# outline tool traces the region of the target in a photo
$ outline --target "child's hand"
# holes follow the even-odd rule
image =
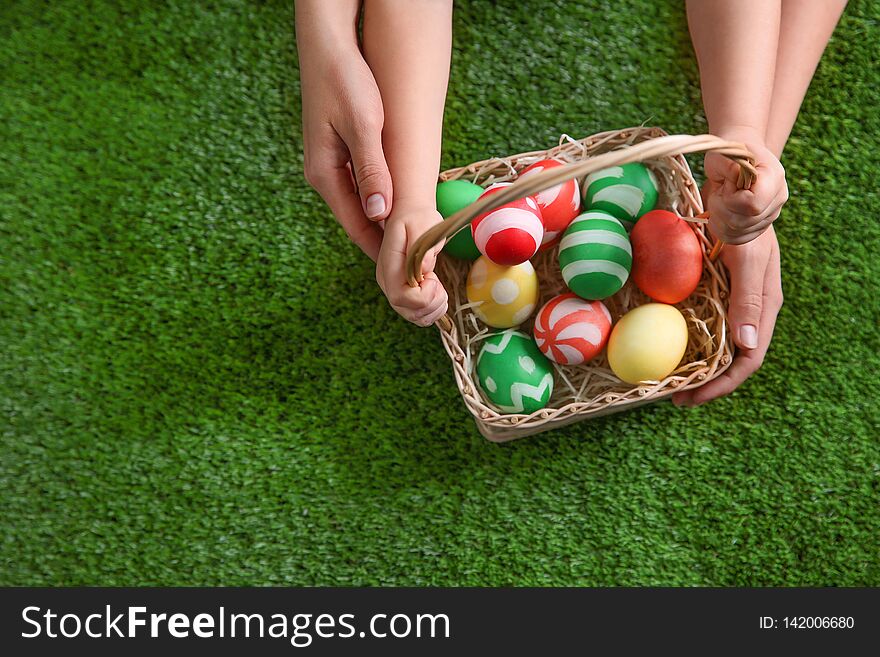
[[[783,167],[775,155],[764,145],[763,140],[747,133],[722,134],[723,138],[743,142],[756,158],[757,177],[750,190],[738,190],[736,185],[740,167],[724,156],[716,153],[706,154],[705,161],[706,184],[703,189],[704,204],[710,214],[709,225],[712,232],[717,238],[727,243],[736,245],[748,243],[761,235],[779,215],[781,208],[788,199],[788,190]]]
[[[448,300],[446,291],[433,271],[437,255],[443,247],[441,243],[427,252],[422,265],[423,277],[418,287],[409,287],[406,274],[406,256],[420,235],[443,219],[433,208],[418,210],[397,209],[386,222],[384,235],[377,262],[376,279],[393,309],[409,321],[420,326],[429,326],[447,312]]]

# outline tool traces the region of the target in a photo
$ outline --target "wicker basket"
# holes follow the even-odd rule
[[[740,186],[749,186],[754,176],[753,158],[744,146],[711,136],[670,136],[658,128],[639,127],[602,133],[577,141],[564,135],[555,148],[488,160],[444,172],[440,180],[465,179],[484,186],[498,181],[515,180],[519,171],[538,160],[550,157],[571,163],[524,179],[473,204],[427,232],[417,243],[408,261],[408,274],[413,285],[425,252],[482,213],[523,196],[533,194],[571,178],[582,179],[592,171],[640,160],[654,171],[661,189],[657,207],[672,210],[690,221],[704,250],[704,272],[698,287],[690,297],[677,305],[688,321],[689,343],[681,366],[661,381],[644,382],[636,386],[621,382],[610,369],[604,353],[587,364],[576,366],[554,366],[556,383],[548,406],[529,415],[502,413],[483,398],[475,381],[474,366],[482,339],[495,331],[476,318],[466,298],[465,284],[471,263],[441,255],[436,270],[450,295],[449,314],[437,323],[465,404],[474,417],[481,433],[489,440],[500,442],[531,435],[570,423],[620,411],[668,397],[676,391],[696,387],[720,375],[731,364],[733,345],[725,320],[729,281],[724,267],[709,257],[712,245],[706,231],[699,190],[683,154],[711,150],[726,155],[741,165]],[[541,288],[538,308],[550,298],[566,291],[557,262],[558,246],[533,257]],[[632,308],[651,301],[629,280],[623,289],[605,302],[615,321]],[[531,333],[533,317],[519,328],[526,333]]]

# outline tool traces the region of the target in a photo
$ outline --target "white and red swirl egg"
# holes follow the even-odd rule
[[[536,317],[533,331],[536,344],[544,355],[560,365],[578,365],[590,360],[599,354],[606,345],[611,329],[611,316],[604,304],[600,301],[586,301],[571,292],[554,297],[544,305]]]

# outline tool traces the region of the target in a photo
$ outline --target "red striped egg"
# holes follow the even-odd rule
[[[511,266],[521,264],[535,255],[543,239],[543,222],[540,210],[534,198],[527,196],[478,216],[472,222],[474,241],[480,252],[499,265]],[[497,183],[487,188],[480,198],[496,192],[512,183]]]
[[[546,303],[537,315],[533,330],[536,343],[543,354],[560,365],[578,365],[590,360],[599,354],[607,342],[611,329],[611,316],[604,304],[600,301],[587,301],[572,293],[566,293],[555,297]]]
[[[544,233],[543,242],[540,248],[542,251],[552,247],[557,243],[558,239],[574,218],[579,215],[581,206],[579,186],[575,178],[533,195],[541,211],[544,227]],[[520,173],[519,177],[524,178],[554,168],[564,166],[564,163],[554,159],[544,159],[531,164]]]

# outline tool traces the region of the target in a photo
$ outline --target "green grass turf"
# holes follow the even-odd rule
[[[766,366],[734,396],[692,411],[661,404],[500,447],[482,440],[462,405],[436,332],[407,325],[390,310],[374,282],[372,266],[350,243],[303,179],[296,56],[290,2],[6,2],[0,10],[0,342],[2,584],[646,585],[880,585],[880,415],[877,402],[880,211],[876,141],[880,92],[878,7],[867,0],[852,2],[818,72],[785,158],[793,196],[779,224],[786,299]],[[561,131],[577,136],[648,121],[675,133],[706,130],[681,2],[509,2],[460,2],[445,134],[444,167],[553,144]]]

